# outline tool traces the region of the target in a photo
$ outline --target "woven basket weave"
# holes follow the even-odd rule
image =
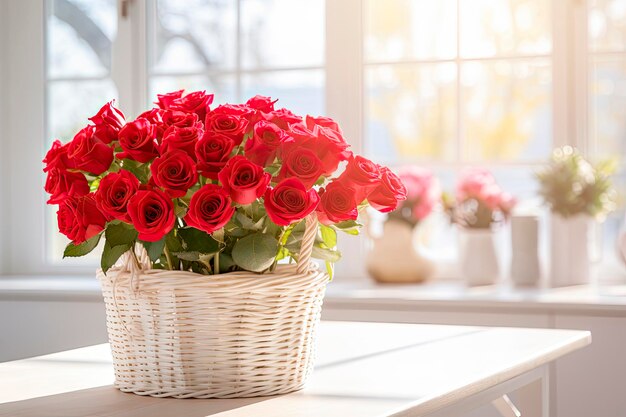
[[[106,306],[108,334],[113,356],[116,384],[121,391],[158,397],[199,398],[226,398],[264,396],[287,393],[301,388],[312,368],[316,333],[325,287],[329,277],[309,261],[317,226],[313,217],[307,219],[299,263],[295,265],[279,265],[274,272],[261,275],[248,272],[236,272],[209,276],[183,271],[149,270],[149,261],[144,253],[139,256],[140,266],[130,252],[124,255],[121,267],[112,269],[105,275],[98,270]]]

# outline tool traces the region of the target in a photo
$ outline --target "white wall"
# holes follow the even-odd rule
[[[6,145],[8,140],[5,134],[6,129],[7,93],[6,83],[8,83],[7,64],[9,55],[7,50],[8,34],[8,29],[3,20],[3,16],[7,16],[7,2],[0,2],[0,156],[7,154],[8,150]],[[8,171],[2,157],[0,157],[0,219],[9,219],[8,209],[7,211],[8,202],[7,185]],[[5,240],[7,235],[6,221],[0,221],[0,274],[6,272],[7,261]]]

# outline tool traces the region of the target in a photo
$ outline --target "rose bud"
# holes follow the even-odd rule
[[[307,191],[307,187],[297,178],[287,178],[279,183],[275,188],[266,190],[264,201],[267,214],[274,223],[280,226],[286,226],[302,219],[315,210],[318,205],[320,199],[317,193],[313,188]]]
[[[79,172],[72,172],[58,168],[54,168],[48,171],[48,172],[44,188],[47,193],[51,194],[50,198],[47,202],[47,204],[57,204],[61,203],[66,199],[70,197],[77,197],[86,195],[91,191],[87,180],[83,174]]]
[[[253,111],[247,107],[230,105],[220,105],[208,113],[205,122],[205,131],[209,131],[222,134],[231,138],[235,143],[235,145],[239,145],[242,141],[248,127],[249,123],[248,117],[250,117]]]
[[[139,180],[131,173],[125,170],[107,174],[101,181],[95,194],[96,202],[101,211],[107,216],[109,220],[116,219],[129,223],[131,222],[127,209],[128,200],[136,193],[139,188],[140,184]]]
[[[318,219],[324,224],[328,225],[348,220],[356,220],[358,216],[357,202],[355,200],[353,190],[344,186],[343,184],[337,181],[333,181],[320,192],[320,203],[317,209]]]
[[[198,178],[195,163],[191,157],[181,150],[172,150],[155,159],[150,167],[154,183],[165,190],[170,197],[174,198],[183,197],[192,186],[197,182]]]
[[[203,134],[203,124],[199,122],[190,127],[184,127],[170,126],[165,132],[160,147],[160,153],[162,154],[175,149],[180,149],[189,155],[192,159],[196,160],[196,156],[195,147],[199,139]]]
[[[310,149],[301,147],[296,144],[287,148],[283,157],[281,169],[277,178],[281,180],[285,178],[296,177],[304,184],[307,189],[312,187],[317,181],[323,173],[323,164],[315,152]]]
[[[155,133],[156,134],[155,128],[147,119],[139,118],[134,121],[128,123],[119,131],[119,143],[123,151],[117,155],[118,159],[128,158],[143,163],[148,162],[158,155]]]
[[[247,106],[253,109],[260,111],[264,113],[269,113],[274,111],[274,104],[279,100],[273,100],[269,97],[257,95],[248,100],[246,103]]]
[[[72,141],[68,144],[67,153],[68,159],[74,164],[76,169],[86,171],[95,175],[99,175],[109,169],[113,160],[113,149],[94,136],[95,127],[90,125],[79,131]]]
[[[111,101],[102,107],[97,114],[89,119],[95,124],[95,131],[94,136],[106,144],[108,144],[118,139],[118,133],[125,123],[125,118],[122,112],[113,106],[114,101]]]
[[[96,204],[93,194],[88,194],[78,197],[69,197],[60,205],[57,214],[58,225],[59,231],[70,239],[76,245],[81,243],[100,233],[104,228],[106,224],[106,219],[103,213],[101,213]]]
[[[221,186],[214,184],[207,184],[194,193],[191,199],[185,220],[188,225],[194,227],[207,233],[211,233],[225,226],[232,217],[236,209],[232,205],[232,201],[227,191]]]
[[[375,209],[381,212],[386,213],[395,210],[400,202],[406,200],[407,196],[407,192],[406,188],[399,177],[386,167],[381,168],[381,183],[369,194],[368,199],[369,204]]]
[[[214,180],[218,180],[218,174],[226,164],[235,145],[234,141],[229,137],[218,133],[210,132],[206,132],[198,142],[195,149],[197,158],[197,170],[203,176]]]
[[[262,120],[254,125],[252,137],[245,142],[245,153],[246,157],[258,165],[265,166],[271,163],[276,158],[278,150],[281,144],[284,144],[295,141],[281,129],[273,123]]]
[[[243,205],[249,204],[262,196],[265,192],[271,179],[270,174],[266,173],[262,167],[250,161],[243,156],[238,155],[230,159],[222,170],[218,173],[218,178],[222,185],[229,193],[232,199],[236,202]]]
[[[128,203],[128,212],[134,227],[139,233],[139,239],[150,242],[155,242],[159,240],[172,230],[176,219],[173,202],[164,192],[157,189],[151,190],[138,190]]]
[[[349,188],[354,191],[357,204],[362,202],[381,182],[381,174],[379,166],[366,158],[359,156],[354,156],[348,163],[345,170],[338,179],[344,186]]]
[[[71,161],[69,159],[67,154],[68,150],[68,144],[63,145],[57,138],[53,143],[50,149],[46,154],[42,162],[45,164],[44,170],[42,171],[47,172],[55,168],[63,170],[70,169],[75,169],[75,164]]]

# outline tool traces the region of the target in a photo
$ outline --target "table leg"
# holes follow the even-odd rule
[[[518,405],[521,412],[521,417],[549,417],[550,413],[549,404],[550,393],[549,380],[549,367],[544,365],[542,368],[542,374],[540,378],[517,390]]]

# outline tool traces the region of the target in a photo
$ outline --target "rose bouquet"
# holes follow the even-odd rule
[[[184,95],[182,90],[158,96],[157,106],[128,121],[112,102],[105,105],[68,144],[55,140],[44,159],[46,178],[45,189],[50,195],[49,204],[58,204],[58,228],[70,241],[63,256],[82,256],[92,251],[104,237],[101,267],[105,273],[126,252],[134,254],[136,245],[143,245],[154,269],[190,271],[202,274],[216,274],[242,270],[260,273],[273,270],[279,260],[297,261],[307,215],[316,214],[318,231],[311,256],[327,262],[328,270],[341,257],[336,248],[336,231],[358,234],[358,212],[369,204],[379,211],[393,211],[407,194],[400,179],[388,169],[351,152],[337,123],[326,117],[301,117],[285,109],[275,109],[275,100],[257,95],[243,104],[226,104],[211,108],[213,96],[199,91]]]
[[[515,205],[516,201],[512,195],[502,190],[491,173],[485,169],[474,168],[466,170],[462,173],[457,185],[455,198],[445,194],[443,198],[444,206],[452,221],[465,228],[480,229],[486,229],[507,219]]]

